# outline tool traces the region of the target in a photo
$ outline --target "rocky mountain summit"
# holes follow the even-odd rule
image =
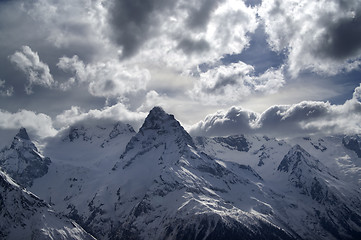
[[[34,144],[29,137],[25,128],[21,128],[14,138],[10,147],[5,147],[0,153],[0,164],[1,168],[14,178],[18,183],[26,187],[31,186],[34,179],[38,178],[44,175],[48,172],[48,167],[51,162],[50,158],[42,156],[37,148]]]

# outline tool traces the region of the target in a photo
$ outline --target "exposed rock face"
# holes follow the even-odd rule
[[[228,146],[233,148],[237,150],[238,151],[243,151],[248,152],[250,148],[250,144],[247,140],[243,135],[241,135],[239,136],[220,137],[218,137],[214,138],[215,141],[221,143],[225,143],[226,145],[224,146]]]
[[[345,136],[342,141],[343,145],[347,148],[355,152],[360,159],[361,157],[361,137],[358,135],[355,135],[351,136]]]

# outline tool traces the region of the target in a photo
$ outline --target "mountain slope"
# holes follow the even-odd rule
[[[7,175],[0,170],[0,239],[60,239],[64,240],[79,239],[89,240],[94,238],[83,230],[82,228],[72,221],[56,213],[44,202],[31,193],[23,189],[18,185]]]
[[[303,196],[304,201],[310,203],[308,218],[313,218],[313,228],[318,231],[322,231],[329,235],[328,238],[345,239],[357,239],[361,237],[361,210],[360,193],[355,185],[343,182],[339,179],[326,167],[317,159],[312,156],[304,149],[298,145],[294,145],[284,157],[277,170],[284,173],[287,176],[289,184],[298,189],[300,194],[310,197],[314,201],[309,201]],[[307,223],[307,217],[303,220]],[[303,208],[307,208],[305,205]]]
[[[361,193],[357,184],[359,180],[357,172],[348,172],[353,169],[358,169],[356,159],[346,165],[340,162],[342,156],[349,151],[342,143],[342,137],[330,138],[306,138],[294,139],[289,142],[298,144],[292,146],[284,141],[263,137],[242,135],[238,136],[208,138],[202,137],[195,138],[197,146],[213,157],[241,164],[248,164],[254,168],[264,180],[264,184],[273,192],[265,202],[272,207],[274,216],[276,215],[303,238],[308,239],[358,239],[361,233],[360,220]],[[298,143],[306,147],[307,151],[302,147]],[[313,157],[308,151],[317,156]],[[277,201],[271,199],[276,197]]]

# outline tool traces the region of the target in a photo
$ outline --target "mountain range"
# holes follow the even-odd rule
[[[28,135],[25,128],[21,128],[9,147],[4,147],[0,153],[0,237],[6,239],[18,239],[16,234],[23,232],[24,239],[41,236],[46,239],[269,239],[361,239],[361,135],[309,136],[290,139],[279,139],[256,135],[243,135],[211,137],[190,136],[176,119],[159,107],[154,107],[137,133],[128,123],[101,121],[82,122],[61,131],[54,137],[49,139],[40,151]]]

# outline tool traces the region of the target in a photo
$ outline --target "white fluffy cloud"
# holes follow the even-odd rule
[[[361,2],[357,0],[342,1],[336,0],[323,0],[319,1],[307,0],[289,0],[285,1],[275,0],[263,1],[258,12],[264,23],[269,43],[273,50],[280,52],[285,51],[288,57],[289,70],[295,78],[301,70],[309,70],[320,74],[333,75],[343,71],[349,71],[355,69],[360,69],[361,47]]]
[[[225,111],[218,111],[214,114],[209,115],[203,120],[194,125],[190,129],[190,133],[195,136],[201,135],[204,136],[217,136],[232,135],[242,133],[248,133],[252,131],[252,126],[255,122],[258,116],[258,114],[240,107],[232,107]]]
[[[28,82],[25,88],[26,94],[31,94],[33,85],[39,85],[45,87],[50,88],[54,86],[55,82],[50,72],[49,66],[41,61],[39,57],[37,52],[33,52],[29,46],[23,46],[22,51],[18,51],[9,57],[12,62],[22,71],[26,74]]]
[[[203,135],[210,136],[239,134],[246,133],[267,134],[280,137],[290,137],[298,135],[313,134],[352,134],[361,133],[361,110],[360,93],[361,85],[355,89],[352,99],[348,100],[342,105],[333,105],[328,102],[314,101],[304,101],[297,104],[289,105],[279,105],[273,106],[260,114],[237,107],[233,107],[226,111],[220,111],[214,114],[209,115],[202,121],[192,126],[190,129],[191,134],[196,135]]]
[[[247,64],[240,61],[236,63],[232,63],[228,65],[220,65],[200,73],[199,79],[195,84],[194,89],[189,92],[189,93],[194,99],[211,104],[229,104],[236,103],[253,93],[274,93],[285,84],[283,72],[283,66],[278,69],[271,68],[259,76],[255,75],[253,66]]]
[[[36,23],[36,32],[44,43],[52,45],[59,49],[73,49],[78,52],[90,51],[91,54],[96,54],[98,59],[109,54],[114,50],[109,40],[106,36],[107,26],[107,11],[104,5],[104,0],[95,1],[91,0],[80,0],[76,1],[68,0],[64,0],[60,3],[56,0],[38,0],[29,2],[27,0],[21,7],[23,13]]]
[[[140,126],[146,117],[147,113],[141,112],[133,112],[129,110],[126,106],[121,103],[117,103],[116,105],[104,107],[103,109],[92,109],[88,111],[83,111],[80,107],[74,106],[58,115],[56,117],[54,121],[54,126],[58,128],[62,128],[70,126],[77,122],[87,120],[96,119],[100,120],[103,119],[107,119],[115,121],[121,121],[125,123],[129,123],[136,129]]]
[[[0,110],[0,128],[7,129],[19,129],[24,126],[30,132],[38,137],[43,138],[53,136],[58,132],[54,128],[52,124],[52,119],[48,115],[41,113],[36,113],[32,111],[25,110],[21,110],[15,113],[7,112],[9,111]]]
[[[146,69],[141,69],[136,66],[126,66],[117,60],[102,61],[86,64],[75,55],[71,58],[65,57],[60,57],[57,67],[65,72],[69,72],[74,75],[65,82],[60,83],[53,78],[48,65],[40,60],[38,53],[33,51],[27,46],[22,46],[22,52],[18,51],[9,57],[11,61],[21,70],[26,74],[28,81],[25,88],[27,94],[33,93],[32,86],[37,85],[47,88],[59,88],[65,91],[72,87],[77,83],[83,83],[88,84],[89,93],[95,96],[108,97],[118,97],[128,93],[133,93],[145,89],[150,78],[150,72]],[[3,94],[12,95],[12,90],[10,88],[2,92]],[[3,88],[4,82],[0,82],[0,89]]]
[[[89,84],[89,91],[93,96],[113,97],[122,96],[128,93],[133,93],[146,88],[147,83],[150,79],[150,74],[148,70],[137,67],[138,66],[126,67],[117,60],[113,60],[104,62],[99,62],[92,64],[84,64],[83,61],[79,60],[78,56],[71,57],[73,58],[63,57],[59,59],[58,67],[63,70],[72,72],[75,76],[71,78],[60,86],[64,89],[67,89],[76,82]]]

